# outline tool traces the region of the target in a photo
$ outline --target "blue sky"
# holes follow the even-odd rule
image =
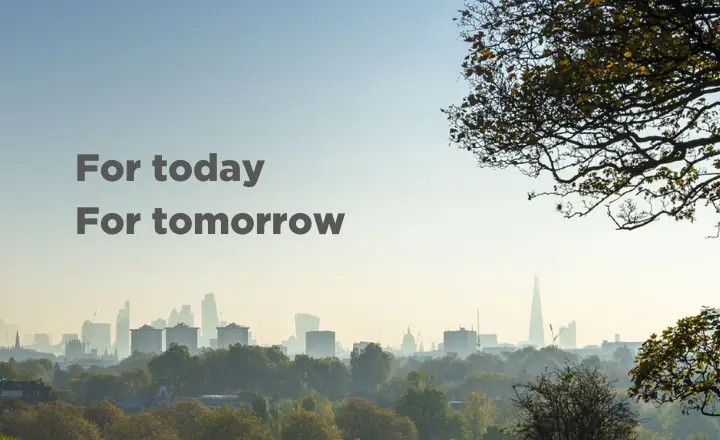
[[[113,322],[125,299],[131,300],[134,327],[168,315],[171,308],[191,303],[199,320],[199,303],[204,293],[215,292],[225,320],[246,324],[266,343],[275,343],[293,333],[292,314],[305,311],[321,316],[323,328],[336,330],[339,341],[376,340],[397,346],[406,325],[421,333],[427,347],[448,328],[475,325],[475,309],[480,309],[481,330],[511,342],[527,339],[533,276],[539,275],[546,322],[560,325],[577,318],[579,343],[596,343],[620,333],[623,339],[641,339],[705,305],[717,305],[718,242],[703,239],[711,231],[712,217],[691,225],[666,221],[635,233],[617,232],[602,212],[587,219],[567,221],[554,212],[551,198],[528,203],[526,193],[547,184],[510,172],[477,169],[471,155],[447,146],[447,126],[439,109],[460,100],[465,89],[458,72],[464,49],[451,19],[460,3],[428,1],[189,2],[4,2],[0,4],[0,207],[0,286],[3,320],[19,325],[22,334],[79,332],[81,322],[98,310],[97,321]],[[149,216],[155,206],[170,212],[344,212],[347,216],[340,236],[154,236]],[[197,162],[213,151],[223,159],[267,161],[255,188],[229,183],[157,183],[148,166],[154,154]],[[103,212],[141,212],[145,218],[135,236],[75,235],[75,207],[98,205]],[[74,181],[77,153],[99,153],[102,159],[143,160],[136,182]]]

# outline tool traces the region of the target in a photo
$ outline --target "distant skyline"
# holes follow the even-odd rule
[[[618,232],[602,213],[570,221],[555,213],[553,198],[528,203],[526,193],[545,184],[514,173],[477,169],[471,154],[447,147],[447,125],[439,109],[459,100],[466,88],[458,79],[465,48],[451,19],[463,3],[438,1],[257,3],[223,2],[210,5],[183,0],[166,5],[135,0],[102,5],[87,1],[55,3],[31,1],[0,3],[0,150],[4,154],[0,166],[0,291],[3,296],[1,319],[18,326],[20,333],[79,333],[84,319],[113,324],[126,299],[131,303],[131,327],[169,316],[170,310],[190,303],[198,321],[204,294],[214,292],[223,321],[247,324],[260,341],[280,341],[294,333],[293,314],[304,311],[322,317],[321,329],[333,329],[344,346],[367,339],[397,346],[408,325],[427,341],[441,341],[443,330],[476,324],[475,310],[480,308],[481,333],[498,333],[502,342],[527,340],[533,275],[540,278],[545,328],[577,320],[578,346],[613,339],[641,340],[705,306],[719,306],[720,241],[704,239],[716,219],[702,216],[695,225],[667,221],[633,232]],[[135,236],[75,235],[75,208],[98,205],[103,211],[149,213],[157,206],[173,212],[345,212],[346,216],[340,236],[156,236],[146,222]],[[174,159],[200,160],[213,151],[222,159],[267,161],[255,188],[222,183],[157,183],[145,177],[133,183],[75,182],[77,153],[98,153],[103,158],[150,160],[155,153]]]

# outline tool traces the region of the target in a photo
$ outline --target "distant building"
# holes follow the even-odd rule
[[[112,350],[111,335],[111,324],[107,323],[97,323],[89,321],[85,321],[82,326],[81,333],[81,340],[85,343],[88,350],[96,349],[101,353],[107,350]]]
[[[161,318],[159,318],[151,322],[151,326],[156,329],[165,329],[167,326],[167,321]]]
[[[7,362],[13,359],[18,362],[20,362],[31,359],[47,359],[51,361],[55,359],[55,355],[51,353],[45,353],[21,347],[19,332],[16,329],[14,346],[10,348],[0,348],[0,361]]]
[[[478,341],[482,349],[489,348],[494,348],[498,346],[498,338],[497,334],[478,334]]]
[[[131,349],[133,353],[137,352],[145,354],[158,354],[162,353],[162,341],[163,329],[156,329],[148,325],[145,325],[139,328],[131,330]]]
[[[458,330],[444,332],[443,347],[444,354],[454,353],[459,357],[464,359],[471,354],[477,352],[477,332],[473,330],[468,330],[461,328]]]
[[[353,351],[357,351],[359,352],[364,350],[367,346],[371,344],[371,342],[362,341],[353,344]]]
[[[545,346],[544,326],[543,322],[542,308],[539,289],[539,282],[536,276],[534,281],[532,301],[530,318],[529,337],[529,344],[538,348],[541,348]]]
[[[44,348],[50,347],[51,343],[51,339],[49,334],[43,333],[39,333],[41,334],[35,334],[34,337],[34,344],[39,347],[46,347]]]
[[[166,324],[166,327],[173,327],[179,323],[180,323],[178,311],[175,309],[173,309],[170,314]]]
[[[318,358],[335,357],[336,353],[335,332],[331,331],[308,331],[305,335],[306,346],[305,351],[308,356]]]
[[[219,320],[217,306],[214,294],[212,293],[208,293],[201,302],[201,306],[202,346],[211,346],[210,340],[216,335],[216,329],[219,328]]]
[[[55,400],[56,397],[51,388],[40,381],[21,381],[5,380],[0,377],[0,400],[13,399],[19,399],[31,404],[35,404]]]
[[[412,334],[409,326],[405,335],[404,335],[400,349],[400,354],[403,356],[412,356],[417,350],[417,346],[415,338]]]
[[[644,343],[639,341],[633,342],[628,342],[616,340],[615,342],[603,341],[600,347],[602,351],[609,355],[619,348],[624,347],[628,348],[632,353],[634,357],[641,348]]]
[[[235,344],[248,345],[249,343],[249,328],[247,327],[238,325],[234,323],[232,323],[224,327],[216,327],[217,335],[217,348],[222,349],[226,349]]]
[[[297,313],[295,316],[295,320],[296,334],[295,334],[298,347],[298,351],[305,351],[307,346],[306,341],[306,332],[319,331],[320,322],[320,318],[316,316],[304,313]]]
[[[192,327],[184,323],[180,323],[173,327],[165,329],[166,343],[166,350],[173,344],[187,347],[191,355],[197,354],[198,348],[198,327]]]
[[[116,319],[116,330],[115,349],[120,360],[130,356],[130,305],[129,301],[125,301],[124,308],[119,310]]]
[[[85,357],[85,348],[83,343],[77,339],[73,339],[75,340],[68,341],[64,344],[65,350],[65,359],[69,361],[79,359]]]
[[[67,342],[80,339],[79,335],[74,333],[67,333],[61,335],[61,344],[64,346]]]
[[[180,310],[178,314],[178,320],[179,320],[178,324],[183,323],[192,328],[195,324],[194,319],[194,315],[190,305],[182,305]]]
[[[568,350],[577,348],[577,340],[576,321],[574,320],[567,325],[560,328],[557,338],[558,338],[558,347],[562,349]]]

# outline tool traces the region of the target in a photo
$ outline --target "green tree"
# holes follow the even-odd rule
[[[54,402],[47,404],[42,404],[36,408],[4,411],[0,419],[0,425],[3,433],[8,435],[30,440],[97,440],[101,439],[99,429],[84,418],[83,410],[79,407],[63,402]]]
[[[292,370],[298,381],[301,388],[306,388],[313,389],[333,400],[341,399],[347,394],[350,377],[350,373],[343,362],[336,358],[312,358],[306,355],[297,355],[293,364]]]
[[[461,103],[444,110],[450,123],[450,142],[472,152],[481,166],[499,169],[513,167],[534,178],[544,173],[555,180],[555,185],[540,193],[530,192],[529,199],[545,194],[582,202],[558,203],[557,210],[569,217],[583,216],[603,206],[619,229],[637,229],[665,216],[680,220],[694,220],[697,206],[707,205],[720,214],[720,149],[714,147],[720,139],[720,127],[717,122],[719,102],[709,97],[717,91],[720,68],[717,46],[716,6],[710,2],[611,0],[468,0],[458,19],[468,53],[460,67],[471,89]]]
[[[486,395],[475,392],[466,394],[462,401],[462,412],[463,416],[467,422],[469,431],[469,438],[473,440],[482,440],[488,428],[493,423],[494,409],[493,402],[488,399]]]
[[[137,440],[179,440],[177,433],[169,426],[151,412],[143,411],[143,412],[131,414],[125,417],[117,419],[107,428],[107,433],[104,440],[126,440],[130,439]]]
[[[375,393],[380,385],[388,379],[392,363],[392,356],[389,352],[384,352],[378,344],[371,343],[361,350],[352,350],[350,363],[352,380],[354,391],[359,395],[370,395]]]
[[[661,335],[653,334],[642,346],[636,358],[637,364],[630,372],[633,383],[628,394],[640,401],[651,402],[660,405],[671,402],[677,402],[682,406],[683,412],[698,411],[702,414],[711,416],[720,415],[715,408],[720,396],[720,381],[717,374],[720,365],[720,314],[713,309],[705,308],[698,315],[680,319],[675,325],[664,330]]]
[[[311,396],[304,397],[301,402],[301,406],[304,410],[312,412],[316,412],[317,410],[317,402],[314,396],[310,395]]]
[[[396,409],[397,413],[411,419],[415,424],[420,440],[442,440],[451,439],[460,434],[461,427],[457,418],[453,417],[449,404],[449,396],[443,388],[431,378],[426,380],[422,372],[413,372],[408,375],[407,387],[400,397]]]
[[[356,397],[350,397],[340,405],[336,412],[335,420],[337,425],[342,431],[345,440],[365,439],[380,440],[418,440],[418,435],[414,424],[409,418],[399,416],[395,411],[380,407],[377,403]]]
[[[209,411],[203,414],[199,424],[201,427],[199,439],[204,440],[273,440],[272,434],[268,426],[259,418],[254,413],[250,408],[243,407],[239,408],[233,408],[228,406],[224,406]]]
[[[270,414],[270,406],[268,400],[265,396],[257,394],[253,399],[252,408],[255,414],[262,420],[269,421],[271,417]]]
[[[288,417],[282,435],[282,440],[342,440],[341,432],[335,424],[315,412],[308,411],[303,409],[298,409],[291,412]]]
[[[602,372],[579,365],[569,365],[564,368],[542,374],[533,381],[513,386],[516,396],[513,401],[518,413],[518,419],[513,430],[514,434],[523,439],[552,440],[560,438],[566,440],[583,440],[587,439],[608,440],[628,440],[639,424],[636,414],[630,407],[628,402],[619,399],[613,386]]]
[[[154,358],[149,362],[148,367],[149,372],[155,380],[160,380],[168,386],[168,390],[177,395],[181,395],[185,394],[188,387],[187,379],[189,375],[187,374],[189,365],[192,358],[187,347],[171,344],[163,354]]]
[[[84,411],[85,418],[96,426],[97,426],[101,433],[105,433],[108,427],[117,420],[125,416],[125,413],[119,408],[107,400],[104,400],[99,402],[95,402],[86,407]]]
[[[174,403],[157,408],[154,412],[157,417],[167,426],[172,427],[177,434],[180,440],[198,440],[202,428],[200,424],[203,419],[206,415],[209,409],[197,401],[188,400]]]

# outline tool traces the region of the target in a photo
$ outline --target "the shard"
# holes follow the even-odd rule
[[[542,313],[542,309],[539,288],[539,283],[536,276],[534,280],[533,294],[530,318],[529,337],[529,343],[539,348],[544,347],[545,345],[544,327]]]

